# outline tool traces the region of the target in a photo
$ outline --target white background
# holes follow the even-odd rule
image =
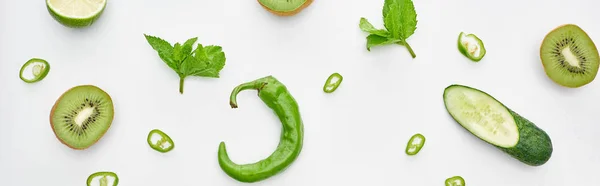
[[[471,186],[540,186],[593,185],[600,182],[600,140],[598,120],[600,85],[597,81],[578,89],[563,88],[554,83],[545,75],[539,59],[539,48],[544,35],[561,24],[572,23],[580,25],[596,42],[600,42],[599,2],[590,0],[517,0],[495,1],[461,0],[418,0],[414,2],[418,16],[417,31],[408,40],[418,57],[412,59],[404,46],[393,45],[373,48],[370,53],[365,49],[366,35],[358,28],[359,18],[366,17],[377,27],[382,28],[381,10],[384,0],[318,0],[298,15],[286,18],[275,16],[266,11],[254,0],[211,1],[207,0],[110,0],[101,18],[91,27],[84,29],[65,28],[51,18],[42,0],[5,1],[0,2],[0,176],[2,185],[19,186],[47,185],[60,186],[83,186],[89,174],[99,171],[113,171],[119,175],[121,186],[180,186],[201,185],[222,186],[245,185],[228,177],[217,165],[218,142],[225,141],[231,158],[238,163],[250,163],[266,157],[274,150],[279,140],[281,126],[276,117],[252,91],[239,94],[239,109],[230,109],[228,102],[229,94],[233,86],[271,74],[286,84],[300,106],[305,128],[305,144],[300,156],[289,169],[279,175],[253,185],[275,186],[390,185],[442,186],[446,178],[460,174]],[[469,134],[450,118],[444,108],[442,96],[444,87],[456,83],[472,86],[488,92],[519,113],[534,122],[551,136],[555,152],[549,162],[539,168],[525,165]],[[49,125],[50,110],[56,99],[66,90],[79,84],[93,84],[107,91],[113,98],[116,112],[112,127],[98,143],[84,151],[70,150],[56,139]],[[161,37],[173,43],[196,37],[204,45],[221,45],[226,53],[227,61],[219,79],[187,77],[183,96],[178,91],[178,76],[164,64],[143,37],[144,33]],[[481,62],[473,63],[459,53],[455,45],[459,31],[475,33],[485,42],[487,54]],[[35,84],[26,84],[17,77],[20,66],[32,57],[45,58],[51,65],[51,71],[44,80]],[[167,154],[157,153],[146,144],[146,135],[156,127],[169,134],[175,142],[176,148]],[[409,157],[404,154],[405,143],[415,132],[427,136],[427,144],[417,156]],[[334,94],[326,94],[321,90],[325,79],[335,71],[345,76],[341,86]]]

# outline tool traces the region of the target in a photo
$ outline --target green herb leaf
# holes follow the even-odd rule
[[[226,59],[225,55],[220,46],[214,46],[212,45],[204,47],[202,45],[198,45],[195,52],[195,59],[197,62],[196,64],[190,67],[191,72],[188,72],[190,75],[208,77],[219,78],[219,73],[224,67]]]
[[[176,63],[173,59],[172,57],[173,53],[173,46],[168,42],[162,39],[157,37],[144,34],[145,37],[147,41],[151,46],[158,54],[161,59],[170,67],[174,70],[178,70]]]
[[[416,15],[417,16],[412,0],[385,0],[382,12],[385,29],[377,29],[364,18],[361,18],[360,29],[371,34],[367,38],[367,51],[373,46],[380,45],[385,45],[395,43],[405,46],[414,59],[416,55],[406,40],[415,32],[417,23]],[[371,35],[381,36],[377,37]],[[382,37],[388,38],[386,40]]]
[[[385,0],[382,12],[384,18],[387,17],[387,16],[389,13],[390,6],[397,3],[398,0]]]
[[[183,46],[182,51],[184,54],[189,55],[191,54],[193,47],[193,46],[196,42],[197,41],[197,37],[193,37],[195,38],[191,38],[186,41]]]
[[[395,5],[397,5],[392,7],[398,8],[398,12],[393,13],[395,14],[399,14],[399,23],[401,24],[399,32],[403,40],[405,40],[411,36],[415,31],[416,30],[417,20],[416,18],[417,14],[413,3],[412,0],[395,0],[397,1]],[[391,29],[390,32],[392,32]]]
[[[197,76],[215,78],[219,78],[219,72],[224,68],[226,59],[221,47],[212,45],[205,47],[198,43],[198,47],[194,51],[193,46],[197,42],[197,37],[188,39],[184,44],[176,43],[173,47],[166,41],[154,36],[145,35],[148,42],[164,62],[180,76],[180,84],[179,91],[183,94],[184,79],[188,76]]]
[[[152,47],[152,48],[158,52],[164,53],[168,53],[168,54],[172,53],[173,48],[171,44],[168,42],[158,37],[148,35],[144,34],[144,35],[148,42]]]
[[[367,38],[367,46],[366,46],[368,51],[372,51],[370,49],[375,46],[384,45],[400,42],[400,40],[395,39],[374,34],[370,34]]]
[[[388,31],[384,29],[377,29],[365,18],[361,18],[359,25],[360,29],[371,34],[373,34],[385,37],[389,37],[390,35]]]

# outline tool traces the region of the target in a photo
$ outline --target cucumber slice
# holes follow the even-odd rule
[[[484,141],[500,149],[514,158],[528,165],[537,166],[545,164],[550,158],[553,151],[552,143],[548,134],[533,123],[518,114],[487,93],[474,88],[462,85],[450,85],[444,91],[444,101],[446,109],[455,121],[472,134]]]

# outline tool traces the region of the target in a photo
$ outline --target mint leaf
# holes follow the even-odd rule
[[[181,44],[180,43],[176,43],[174,46],[173,51],[172,58],[175,62],[175,66],[178,70],[183,61],[187,55],[183,53]],[[181,74],[181,72],[178,72],[178,74]]]
[[[375,34],[370,34],[367,38],[367,46],[366,46],[368,51],[372,51],[370,49],[375,46],[384,45],[400,42],[400,40],[395,39],[387,37],[380,36]]]
[[[218,78],[219,77],[219,73],[224,67],[226,59],[224,52],[222,51],[222,47],[210,45],[210,46],[203,47],[200,44],[195,51],[195,58],[199,63],[195,66],[192,67],[195,69],[190,75],[198,76]]]
[[[197,41],[197,37],[196,37],[188,39],[183,45],[182,52],[183,53],[187,55],[190,55],[192,51],[193,47],[193,46],[196,42]]]
[[[416,55],[406,40],[413,35],[416,29],[417,21],[417,15],[412,0],[385,0],[382,12],[385,29],[377,29],[364,18],[362,18],[359,27],[364,31],[370,34],[367,38],[367,50],[374,46],[392,44],[394,43],[405,46],[414,59]]]
[[[384,25],[389,32],[390,32],[390,36],[397,39],[404,40],[403,34],[402,30],[403,30],[401,21],[400,6],[397,5],[399,4],[391,4],[389,8],[388,14],[384,19]]]
[[[148,35],[144,34],[144,35],[148,42],[152,47],[152,48],[158,52],[163,53],[169,54],[172,53],[173,48],[171,44],[168,42],[158,37]]]
[[[384,19],[389,13],[389,9],[391,5],[396,4],[397,0],[385,0],[382,12]]]
[[[373,34],[385,37],[389,37],[389,35],[390,35],[388,31],[384,29],[376,29],[371,23],[370,24],[366,18],[361,18],[360,21],[359,26],[361,29],[362,30],[371,34]]]
[[[386,28],[390,33],[391,37],[395,39],[401,40],[400,44],[405,46],[414,59],[416,55],[410,46],[405,40],[412,35],[416,29],[417,20],[416,19],[416,14],[412,0],[386,0],[387,5],[383,12],[386,12],[386,17],[384,17],[384,24]]]
[[[402,36],[404,40],[405,40],[411,36],[415,31],[417,27],[417,18],[416,20],[417,14],[412,0],[397,0],[401,6],[400,9],[401,20],[402,26]]]
[[[180,83],[179,90],[182,95],[183,93],[184,81],[187,76],[199,76],[204,77],[219,78],[219,72],[224,68],[226,59],[221,47],[212,45],[205,47],[198,43],[198,47],[194,51],[193,46],[197,42],[197,37],[188,39],[184,44],[177,43],[173,46],[166,41],[157,37],[144,34],[148,42],[164,62],[180,76]]]
[[[147,41],[151,46],[158,54],[159,56],[162,60],[164,62],[170,67],[174,70],[178,70],[176,63],[173,59],[172,57],[173,53],[173,46],[168,42],[162,39],[157,37],[144,34],[145,37]]]

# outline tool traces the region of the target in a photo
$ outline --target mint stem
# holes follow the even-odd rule
[[[406,46],[412,57],[413,58],[417,57],[416,56],[416,55],[413,50],[410,46],[406,41],[403,41],[404,45]]]
[[[182,77],[180,77],[179,90],[180,93],[183,94],[184,82],[184,78]]]

